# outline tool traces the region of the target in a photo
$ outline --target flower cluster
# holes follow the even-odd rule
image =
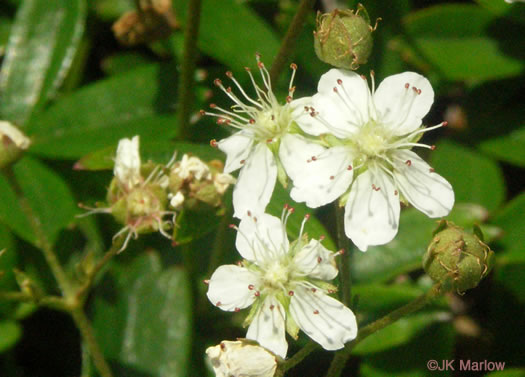
[[[434,93],[428,79],[416,73],[408,72],[387,77],[376,90],[373,73],[371,90],[365,78],[353,72],[340,69],[332,69],[321,77],[316,95],[295,100],[291,96],[295,89],[290,80],[289,95],[284,104],[280,104],[273,93],[268,73],[258,56],[258,64],[265,90],[259,87],[247,67],[257,98],[251,98],[238,83],[231,72],[227,73],[247,103],[245,103],[218,79],[214,82],[235,102],[230,111],[211,104],[218,113],[201,112],[218,118],[217,122],[240,130],[233,135],[218,142],[211,142],[227,154],[225,171],[230,172],[241,168],[233,199],[236,217],[241,218],[250,210],[255,213],[263,213],[270,200],[277,176],[285,187],[289,177],[292,181],[291,198],[312,208],[318,207],[339,199],[339,205],[345,206],[345,234],[364,252],[369,246],[389,243],[398,232],[400,203],[409,203],[430,217],[441,217],[449,214],[454,202],[454,195],[451,185],[410,149],[414,147],[435,148],[418,141],[425,132],[444,126],[446,122],[425,129],[421,122],[433,103]],[[297,67],[292,65],[294,75]]]
[[[286,231],[286,222],[293,209],[285,208],[281,219],[267,214],[256,216],[250,213],[242,219],[238,228],[234,226],[237,231],[236,248],[244,259],[241,265],[225,265],[218,268],[207,282],[209,286],[207,296],[214,305],[223,310],[237,312],[250,306],[251,310],[245,321],[245,325],[249,325],[246,337],[257,342],[277,355],[285,358],[288,346],[285,337],[285,332],[296,339],[300,329],[327,350],[336,350],[342,348],[345,343],[355,338],[357,334],[356,319],[352,311],[329,295],[337,290],[330,282],[339,274],[334,261],[339,252],[335,253],[325,248],[319,240],[309,239],[303,231],[308,216],[304,219],[298,239],[290,244]]]
[[[142,163],[139,151],[139,137],[135,136],[131,139],[124,138],[119,142],[115,158],[114,177],[108,189],[107,198],[108,207],[102,207],[91,210],[88,214],[97,212],[110,213],[123,227],[114,237],[127,234],[121,250],[125,249],[131,237],[137,238],[139,234],[157,232],[170,239],[173,237],[168,232],[175,224],[176,212],[184,208],[191,209],[202,203],[216,207],[222,204],[222,196],[230,184],[235,182],[234,178],[227,174],[222,173],[222,163],[218,161],[212,161],[208,164],[193,156],[184,155],[181,161],[175,161],[175,157],[166,165],[161,165],[150,162]]]

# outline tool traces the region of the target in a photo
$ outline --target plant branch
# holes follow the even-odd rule
[[[436,298],[443,294],[440,283],[436,283],[430,290],[404,306],[390,313],[366,326],[360,330],[357,338],[353,341],[346,344],[344,349],[337,352],[325,377],[339,377],[354,347],[366,338],[376,332],[392,324],[401,318],[422,308],[431,302]]]
[[[191,127],[189,121],[193,103],[194,96],[193,92],[196,48],[200,21],[201,4],[201,0],[190,0],[188,7],[184,32],[184,51],[181,69],[181,76],[178,89],[178,121],[180,129],[180,138],[184,140],[189,139],[191,134],[190,129]]]
[[[338,257],[337,262],[339,271],[340,287],[340,293],[342,302],[348,307],[351,307],[351,273],[350,269],[352,254],[352,248],[349,240],[346,236],[344,228],[344,207],[339,206],[338,201],[334,202],[336,222],[338,249],[345,251]]]
[[[281,44],[280,48],[276,57],[274,60],[270,70],[270,74],[271,82],[276,82],[281,72],[294,49],[297,39],[301,32],[308,13],[313,7],[315,0],[302,0]]]
[[[305,346],[282,364],[281,363],[280,369],[283,373],[294,367],[301,362],[313,351],[320,346],[315,342],[310,340]]]

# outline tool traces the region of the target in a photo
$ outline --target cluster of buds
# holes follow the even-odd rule
[[[180,161],[174,163],[169,172],[169,182],[168,186],[170,194],[170,205],[175,209],[187,208],[188,209],[196,209],[204,204],[214,207],[219,207],[222,203],[222,198],[225,192],[231,184],[235,183],[235,179],[229,174],[223,173],[224,166],[222,162],[218,160],[213,160],[207,163],[194,156],[185,154]]]
[[[87,213],[110,213],[123,227],[113,238],[127,234],[121,250],[125,249],[131,237],[137,239],[139,234],[158,232],[167,238],[172,240],[172,236],[169,232],[175,225],[176,213],[183,208],[193,209],[200,202],[216,206],[221,205],[221,196],[233,181],[233,177],[221,173],[222,164],[218,161],[212,161],[209,166],[196,157],[191,157],[184,155],[181,161],[175,163],[175,157],[166,165],[162,165],[151,162],[142,163],[139,151],[139,137],[135,136],[131,139],[124,139],[120,140],[117,150],[114,169],[114,177],[110,184],[106,198],[108,206],[94,209]]]
[[[442,290],[455,290],[459,293],[462,293],[469,289],[476,287],[483,278],[489,273],[493,266],[494,262],[494,252],[476,235],[464,231],[463,229],[448,221],[442,220],[434,233],[434,237],[423,259],[423,266],[428,275],[436,282],[442,282]]]
[[[23,151],[29,147],[30,143],[30,139],[25,136],[20,130],[9,122],[5,121],[0,121],[0,168],[4,167],[12,163],[18,159]]]

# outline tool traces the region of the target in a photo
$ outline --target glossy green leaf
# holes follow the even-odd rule
[[[353,349],[353,353],[357,355],[365,355],[383,351],[406,343],[419,334],[428,326],[442,318],[444,313],[419,313],[414,315],[402,318],[391,325],[373,334],[366,338]]]
[[[31,151],[41,155],[58,158],[79,158],[87,154],[109,146],[116,145],[120,138],[140,135],[142,140],[168,140],[177,134],[177,128],[173,111],[173,105],[176,95],[175,73],[171,66],[149,65],[101,81],[84,88],[62,99],[44,113],[39,114],[29,126],[28,131],[33,140]]]
[[[505,197],[505,189],[502,171],[498,165],[490,159],[468,148],[452,142],[445,141],[438,144],[436,149],[431,156],[431,164],[437,172],[450,182],[455,192],[456,202],[472,202],[480,204],[491,211],[497,208],[501,205]]]
[[[0,322],[0,353],[1,353],[14,346],[21,336],[22,332],[20,325],[14,321],[4,320]]]
[[[495,16],[484,8],[469,4],[443,4],[423,9],[412,13],[404,19],[404,25],[418,50],[442,75],[451,80],[470,80],[474,81],[499,79],[520,74],[525,67],[523,60],[516,56],[510,55],[503,48],[501,44],[508,37],[496,38],[491,30],[494,26]],[[515,44],[522,45],[518,39],[513,47],[519,49]],[[503,29],[509,26],[500,25]]]
[[[133,10],[133,6],[132,2],[125,0],[91,0],[88,2],[90,9],[94,10],[101,19],[106,20],[114,20],[120,17],[124,13],[128,11]]]
[[[246,5],[235,0],[202,0],[198,46],[205,53],[222,63],[239,76],[244,72],[244,67],[255,67],[255,52],[260,53],[264,62],[269,66],[276,54],[280,43],[268,25]],[[173,4],[176,14],[180,16],[182,23],[185,22],[187,10],[187,0],[173,0]]]
[[[495,158],[521,167],[525,167],[525,126],[518,130],[514,131],[509,134],[482,142],[479,146],[480,150],[490,155]]]
[[[0,174],[0,221],[7,226],[17,235],[21,238],[29,242],[34,242],[35,240],[33,231],[21,207],[16,194],[4,175]]]
[[[30,157],[26,157],[14,166],[14,172],[17,180],[36,220],[40,225],[45,235],[52,244],[55,241],[60,230],[64,228],[74,220],[74,216],[78,212],[76,202],[68,186],[59,175],[42,163]]]
[[[191,300],[188,277],[182,269],[174,268],[162,270],[159,256],[153,251],[134,259],[130,266],[114,266],[109,272],[106,281],[113,281],[113,285],[107,285],[103,282],[95,303],[94,314],[94,325],[104,351],[109,358],[117,362],[121,368],[154,377],[172,376],[177,377],[186,376],[189,368],[188,359],[191,342]]]
[[[84,31],[86,12],[85,0],[58,0],[54,1],[40,0],[25,0],[18,11],[11,31],[5,59],[3,63],[0,77],[0,92],[2,99],[0,103],[0,117],[21,125],[27,121],[35,108],[42,105],[56,94],[68,71]]]
[[[335,251],[337,247],[331,238],[330,233],[323,225],[313,214],[313,210],[305,206],[304,204],[296,203],[291,199],[288,192],[277,181],[272,198],[267,207],[266,212],[280,218],[285,204],[287,204],[294,208],[294,213],[288,218],[287,225],[287,232],[290,240],[297,240],[301,227],[302,222],[307,214],[312,215],[306,223],[304,228],[304,232],[308,233],[310,238],[318,239],[322,236],[326,237],[324,238],[323,245],[330,250]]]
[[[184,154],[189,153],[199,157],[205,161],[209,161],[215,159],[224,160],[224,154],[216,149],[208,145],[184,142],[174,142],[167,140],[147,141],[141,142],[140,149],[141,157],[144,162],[150,160],[159,163],[167,163],[172,158],[174,153],[177,152],[177,160],[180,160]],[[90,153],[83,157],[75,164],[75,168],[81,170],[108,170],[113,168],[114,164],[114,159],[116,152],[116,145]]]
[[[523,246],[525,245],[525,193],[521,193],[521,194],[508,203],[506,205],[493,219],[493,223],[502,228],[504,232],[504,235],[500,242],[503,246],[509,250],[523,250]]]
[[[385,245],[371,247],[365,252],[353,251],[351,268],[353,281],[361,283],[382,282],[390,280],[400,274],[416,270],[421,268],[422,258],[432,238],[432,233],[437,225],[437,219],[432,219],[412,207],[401,212],[399,231],[393,241]],[[455,206],[447,219],[451,219],[458,225],[470,230],[474,224],[479,224],[484,218],[484,212],[477,206],[459,204]]]
[[[452,371],[432,371],[427,368],[427,364],[429,360],[454,360],[453,351],[455,340],[455,332],[451,323],[445,322],[434,322],[435,323],[425,329],[408,343],[383,352],[363,356],[359,375],[363,377],[391,377],[395,376],[412,377],[418,377],[447,376],[451,375]]]

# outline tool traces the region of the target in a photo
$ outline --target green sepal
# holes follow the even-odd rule
[[[255,300],[255,301],[252,305],[250,311],[247,316],[243,322],[243,326],[244,328],[250,325],[253,320],[254,316],[256,315],[260,308],[264,300],[261,296],[259,299]]]

